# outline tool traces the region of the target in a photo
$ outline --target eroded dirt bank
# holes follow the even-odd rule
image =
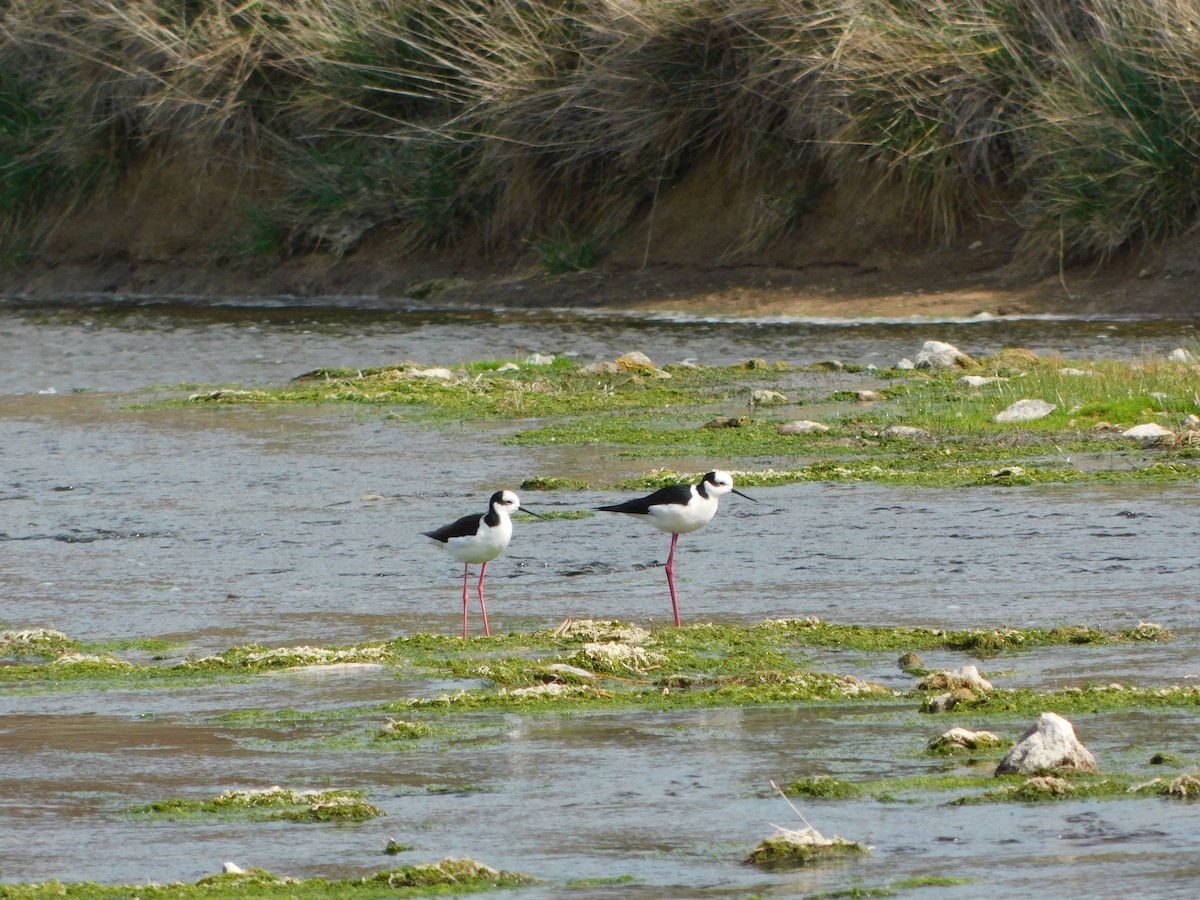
[[[482,248],[479,239],[441,252],[407,253],[399,236],[370,229],[338,255],[310,235],[291,234],[282,248],[250,255],[245,244],[246,210],[271,203],[272,186],[245,183],[215,164],[177,158],[139,165],[113,195],[87,206],[55,211],[39,229],[42,236],[31,262],[0,270],[0,292],[47,298],[81,295],[176,297],[360,297],[375,303],[427,303],[432,306],[616,308],[676,310],[695,314],[827,316],[840,318],[1035,314],[1194,317],[1200,314],[1200,239],[1189,236],[1098,266],[1031,275],[1013,262],[1018,233],[1000,206],[992,216],[963,224],[950,244],[934,247],[916,230],[901,203],[877,190],[865,196],[832,190],[792,228],[764,247],[744,247],[756,213],[754,195],[721,172],[701,167],[621,234],[596,240],[597,265],[590,270],[551,277],[535,247]]]

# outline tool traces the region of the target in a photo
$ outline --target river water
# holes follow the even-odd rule
[[[50,305],[0,302],[0,547],[0,628],[57,627],[84,641],[168,637],[194,656],[246,643],[331,645],[460,628],[460,567],[419,536],[534,474],[607,480],[655,466],[593,449],[509,447],[496,440],[514,426],[453,425],[434,432],[372,408],[132,409],[150,385],[276,385],[315,367],[373,367],[408,359],[430,364],[569,352],[588,362],[640,348],[660,364],[689,358],[714,366],[755,357],[801,364],[830,359],[886,366],[939,338],[979,357],[1011,345],[1076,359],[1154,357],[1197,342],[1197,322],[1004,320],[933,323],[696,320],[557,312],[438,311],[327,305],[66,302]],[[196,881],[229,860],[296,876],[367,874],[397,863],[465,855],[544,880],[520,896],[559,897],[570,879],[634,876],[618,888],[570,888],[571,897],[795,896],[946,874],[969,884],[905,889],[902,896],[993,897],[1076,890],[1085,878],[1111,895],[1194,896],[1194,815],[1188,805],[1142,800],[1032,807],[810,802],[802,811],[815,827],[875,846],[862,861],[813,871],[762,873],[738,864],[753,845],[796,817],[767,785],[821,773],[853,780],[943,771],[919,750],[948,723],[864,708],[735,709],[539,718],[479,716],[482,739],[403,753],[364,753],[324,748],[318,726],[242,729],[213,717],[241,708],[328,710],[428,694],[432,686],[367,669],[326,674],[288,673],[203,690],[0,692],[0,846],[0,880]],[[950,627],[1160,623],[1179,636],[1169,644],[1046,651],[1002,662],[1001,687],[1057,687],[1093,681],[1168,684],[1200,677],[1196,614],[1200,486],[1191,484],[929,490],[821,483],[753,490],[757,505],[729,496],[709,527],[681,539],[677,565],[683,621],[756,622],[768,617],[815,615],[832,622]],[[510,550],[488,568],[492,628],[516,631],[552,627],[567,617],[619,618],[644,624],[669,622],[670,604],[661,570],[670,539],[621,517],[518,522]],[[389,816],[354,827],[131,822],[118,811],[143,802],[273,785],[362,788]],[[1157,749],[1200,761],[1194,714],[1078,717],[1080,737],[1116,771],[1141,771]],[[912,681],[887,660],[826,653],[813,664],[906,689]],[[590,491],[522,495],[536,511],[584,510],[614,497]],[[382,854],[389,837],[418,849],[397,859]],[[927,655],[929,667],[974,661],[948,653]],[[704,470],[723,460],[671,460],[662,463]]]

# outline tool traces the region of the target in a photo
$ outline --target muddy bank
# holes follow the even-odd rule
[[[1004,316],[1049,315],[1074,317],[1137,316],[1189,319],[1200,317],[1200,294],[1189,279],[1143,271],[1140,277],[1115,267],[1103,272],[1079,271],[1018,282],[999,271],[946,273],[937,252],[889,269],[849,262],[733,266],[674,263],[642,267],[611,264],[597,270],[550,277],[516,261],[477,262],[450,255],[420,260],[397,260],[383,245],[340,259],[309,255],[261,265],[214,265],[186,258],[165,260],[96,257],[41,263],[5,272],[0,287],[4,294],[39,299],[104,295],[120,298],[134,296],[222,300],[228,298],[357,298],[373,306],[448,308],[561,308],[683,312],[696,315],[795,316],[809,318],[956,318],[979,315]]]
[[[138,163],[110,197],[53,212],[27,262],[0,267],[0,295],[47,299],[84,296],[179,298],[357,298],[372,305],[447,307],[667,310],[698,314],[828,317],[958,317],[976,315],[1148,316],[1191,319],[1200,315],[1200,292],[1195,291],[1199,238],[1186,236],[1119,256],[1106,265],[1033,273],[1021,267],[1014,252],[1020,234],[1002,211],[967,224],[946,244],[933,244],[911,220],[899,198],[876,186],[869,192],[833,189],[792,229],[758,250],[744,247],[756,206],[746,189],[735,189],[727,173],[707,166],[672,188],[659,203],[618,234],[596,242],[594,268],[555,276],[538,247],[488,248],[483,238],[468,236],[448,249],[413,251],[399,233],[377,227],[339,254],[294,234],[279,248],[251,253],[246,232],[247,209],[272,205],[277,191],[213,163],[184,156]]]

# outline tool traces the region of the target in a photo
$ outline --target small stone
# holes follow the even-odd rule
[[[1168,354],[1167,359],[1170,361],[1191,364],[1197,361],[1196,356],[1185,348],[1176,348]]]
[[[885,395],[879,392],[872,390],[859,390],[855,392],[856,400],[860,402],[875,402],[885,400]]]
[[[1076,737],[1073,726],[1066,718],[1049,711],[1042,713],[1037,721],[1009,751],[997,767],[995,774],[1041,774],[1060,769],[1074,769],[1095,774],[1098,770],[1094,756]]]
[[[430,368],[426,369],[415,369],[410,372],[411,377],[436,379],[441,380],[453,380],[455,377],[453,372],[446,368]]]
[[[891,425],[881,431],[879,436],[884,439],[894,439],[896,438],[909,439],[921,437],[925,435],[925,430],[918,427],[898,425]]]
[[[913,361],[905,357],[900,359],[894,367],[899,370],[911,370],[915,368]]]
[[[656,367],[647,355],[639,351],[632,351],[618,357],[615,362],[620,371],[651,375],[657,378],[668,378],[672,377],[669,373]]]
[[[990,377],[970,375],[966,375],[959,378],[959,382],[971,387],[980,387],[997,382],[1006,382],[1010,379],[998,376]]]
[[[935,690],[942,691],[966,688],[983,693],[993,691],[993,685],[981,676],[976,666],[968,665],[956,670],[943,670],[926,675],[917,686],[919,690]]]
[[[229,875],[241,875],[248,874],[247,871],[232,861],[226,861],[223,865],[223,873]]]
[[[1064,367],[1059,369],[1059,375],[1076,377],[1083,376],[1087,376],[1095,374],[1093,371],[1081,369],[1073,367]]]
[[[916,368],[944,368],[967,367],[975,365],[975,361],[956,347],[947,343],[936,341],[926,341],[917,356],[915,364]]]
[[[512,371],[519,371],[521,366],[511,361],[506,363],[493,371],[500,373]]]
[[[969,688],[961,687],[956,689],[927,699],[924,707],[925,711],[934,714],[950,711],[959,704],[973,702],[978,698]]]
[[[819,422],[808,420],[798,420],[781,424],[778,428],[778,433],[784,435],[792,435],[810,433],[821,433],[830,431],[829,426]]]
[[[544,355],[539,353],[535,353],[528,356],[524,361],[524,365],[537,366],[544,366],[552,364],[556,359],[556,355]]]
[[[1145,440],[1148,439],[1158,439],[1170,436],[1174,436],[1174,433],[1156,423],[1144,423],[1128,429],[1122,432],[1123,437]]]
[[[926,748],[931,752],[938,753],[950,753],[999,747],[1002,742],[1000,737],[991,731],[972,731],[963,727],[957,726],[930,741]]]
[[[621,368],[616,362],[610,361],[600,361],[585,366],[580,369],[581,374],[590,376],[603,375],[615,375],[621,373]]]
[[[1039,399],[1023,399],[1014,403],[1004,410],[993,417],[992,421],[999,423],[1021,421],[1029,421],[1042,418],[1050,414],[1056,409],[1056,405]]]
[[[897,667],[904,671],[913,670],[922,670],[926,667],[923,660],[916,652],[910,651],[901,655],[897,662]]]

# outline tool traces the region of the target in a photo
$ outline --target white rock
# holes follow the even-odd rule
[[[936,341],[926,341],[917,356],[915,363],[916,368],[953,368],[958,365],[960,360],[970,359],[956,347],[947,343]]]
[[[882,393],[872,390],[859,390],[855,392],[856,399],[860,402],[875,402],[887,399]]]
[[[1006,422],[1037,420],[1050,414],[1056,409],[1055,405],[1039,399],[1021,399],[993,417],[992,421],[999,423]]]
[[[1173,435],[1173,432],[1155,423],[1145,423],[1130,428],[1122,432],[1123,437],[1139,439],[1148,439],[1159,438]]]
[[[989,377],[981,376],[968,375],[958,378],[959,382],[971,387],[981,387],[994,382],[1007,382],[1009,379],[1002,377]]]
[[[247,874],[247,871],[232,861],[226,861],[223,865],[223,873],[226,874],[240,875]]]
[[[648,374],[658,378],[672,378],[671,374],[661,369],[657,368],[646,354],[640,351],[632,351],[618,356],[615,362],[621,372],[632,372],[638,374]]]
[[[986,730],[972,731],[960,726],[956,726],[929,742],[929,748],[959,747],[970,750],[998,746],[1002,743],[1000,737],[994,733]]]
[[[996,769],[995,774],[1035,774],[1066,768],[1096,773],[1098,769],[1094,756],[1076,737],[1072,724],[1066,719],[1053,712],[1042,712],[1036,725],[1029,729],[1009,751]]]
[[[412,370],[410,374],[414,377],[447,380],[453,380],[455,377],[453,372],[446,368],[431,368],[427,369],[418,369]]]
[[[520,371],[520,366],[513,362],[507,362],[495,370],[495,372],[500,373],[511,371]]]
[[[552,364],[556,359],[555,355],[546,355],[535,353],[527,357],[524,361],[525,365],[538,366],[544,366]]]
[[[896,363],[895,368],[899,370],[910,370],[915,368],[914,362],[907,358],[902,358]]]
[[[975,665],[968,665],[956,670],[943,670],[926,675],[919,684],[920,690],[953,690],[961,688],[965,688],[982,693],[989,693],[994,689],[992,684],[980,674]]]
[[[655,368],[651,359],[644,352],[635,350],[623,354],[617,358],[616,362],[623,367],[628,368],[640,367],[645,368]]]
[[[1196,356],[1185,348],[1176,348],[1169,353],[1167,358],[1169,361],[1185,363],[1193,363],[1197,361]]]
[[[1085,370],[1073,367],[1064,367],[1059,369],[1059,374],[1066,376],[1086,376],[1095,374],[1092,370]]]
[[[790,435],[819,432],[826,432],[830,430],[829,426],[822,423],[809,420],[798,420],[779,425],[778,434]]]
[[[880,433],[880,437],[885,439],[892,438],[914,438],[924,436],[925,430],[917,427],[900,425],[893,425],[883,429]]]
[[[976,666],[972,664],[964,666],[957,670],[948,673],[953,677],[964,683],[967,686],[986,693],[994,689],[992,684],[980,674]]]

